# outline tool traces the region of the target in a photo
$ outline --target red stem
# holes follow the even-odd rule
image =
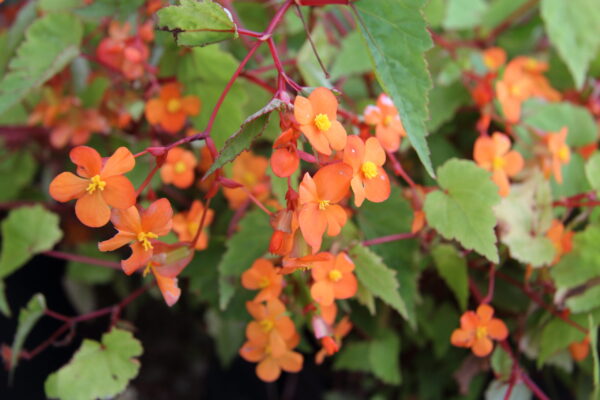
[[[495,281],[495,275],[496,269],[494,264],[490,264],[489,277],[488,288],[488,292],[485,298],[483,299],[482,299],[481,303],[490,303],[492,300],[494,295]]]
[[[416,185],[413,180],[412,180],[404,170],[401,164],[398,160],[393,152],[387,151],[388,158],[389,158],[392,164],[393,169],[395,173],[396,174],[402,177],[409,185],[412,189],[416,189]]]
[[[46,251],[41,254],[55,258],[62,259],[75,262],[79,262],[113,269],[120,270],[121,268],[120,263],[111,261],[103,260],[85,256],[73,254],[68,253],[59,251]]]
[[[394,234],[367,240],[363,241],[362,244],[364,246],[368,246],[402,240],[414,238],[417,235],[414,233],[400,233],[398,234]]]

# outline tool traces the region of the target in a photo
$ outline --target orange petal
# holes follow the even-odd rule
[[[185,113],[190,116],[196,116],[200,111],[201,102],[200,101],[196,96],[187,96],[182,99],[182,108]]]
[[[376,166],[381,166],[385,163],[386,159],[386,155],[384,150],[381,145],[378,139],[371,137],[366,140],[365,145],[364,161],[369,161],[373,162]]]
[[[318,281],[312,285],[311,290],[311,296],[316,302],[321,304],[325,306],[329,306],[333,303],[334,299],[334,291],[332,285],[325,281]]]
[[[326,322],[331,325],[334,323],[337,312],[337,306],[335,302],[330,305],[331,306],[326,306],[320,305],[321,316],[322,316],[325,321]],[[344,335],[346,334],[342,335],[340,336],[346,336]]]
[[[327,231],[328,236],[337,236],[341,232],[341,228],[345,225],[347,218],[347,214],[341,206],[337,205],[331,205],[324,212],[326,217],[328,226]]]
[[[495,170],[492,175],[492,179],[499,189],[500,196],[505,197],[510,193],[510,184],[507,174],[502,170]]]
[[[372,105],[370,105],[365,108],[364,113],[364,118],[366,123],[370,125],[376,125],[382,122],[382,113],[380,109],[376,106]]]
[[[510,150],[511,144],[510,140],[505,134],[498,132],[494,132],[492,136],[492,140],[494,144],[495,150],[495,156],[502,156],[506,154]]]
[[[173,185],[179,188],[183,189],[187,188],[191,186],[194,180],[195,174],[194,175],[194,171],[195,170],[187,168],[183,173],[178,174],[174,174]]]
[[[332,149],[337,150],[342,150],[346,146],[347,138],[347,134],[345,129],[341,123],[336,120],[331,121],[331,126],[329,130],[323,132],[329,142]]]
[[[135,234],[125,233],[118,233],[110,239],[98,243],[98,247],[100,251],[104,252],[108,251],[112,251],[124,246],[137,239],[136,238]]]
[[[271,167],[275,175],[283,178],[291,176],[299,167],[299,157],[296,151],[291,151],[286,148],[281,148],[274,151],[271,157],[270,161]]]
[[[321,168],[314,176],[313,179],[316,185],[319,198],[319,200],[327,200],[333,203],[339,203],[348,193],[351,180],[353,176],[353,172],[351,167],[343,162],[331,164]]]
[[[475,312],[471,311],[467,311],[461,316],[460,321],[461,325],[461,329],[468,331],[474,331],[477,327],[479,324],[479,318]]]
[[[387,151],[395,151],[399,149],[400,143],[400,134],[390,127],[386,127],[382,124],[378,124],[376,127],[376,137],[379,141],[383,148]]]
[[[305,135],[312,147],[320,153],[327,155],[331,155],[331,150],[328,138],[321,132],[312,124],[308,124],[306,125],[301,125],[300,128],[301,132]]]
[[[505,340],[508,336],[508,330],[506,326],[502,320],[496,318],[492,318],[487,324],[488,334],[490,337],[496,340],[501,340],[499,341]]]
[[[249,314],[256,320],[261,320],[265,319],[267,315],[266,310],[266,306],[265,306],[261,303],[257,303],[249,301],[247,301],[246,304],[246,308]]]
[[[346,146],[344,150],[343,161],[345,163],[352,167],[355,173],[359,170],[364,161],[365,157],[365,144],[361,138],[355,135],[352,135],[347,138]]]
[[[450,340],[452,345],[459,347],[471,347],[473,338],[473,336],[470,332],[460,329],[455,329],[452,334]]]
[[[140,242],[136,242],[130,245],[132,252],[131,256],[127,259],[121,261],[122,268],[127,275],[130,275],[134,272],[140,268],[145,267],[149,262],[152,255],[152,249],[145,250]]]
[[[486,323],[492,319],[494,313],[494,309],[488,304],[481,304],[477,309],[476,313],[482,323]]]
[[[484,357],[490,354],[493,348],[493,344],[491,340],[487,337],[483,337],[475,340],[472,347],[472,351],[476,356],[480,357]]]
[[[475,142],[474,146],[474,150],[473,157],[476,163],[481,167],[487,170],[491,170],[495,156],[495,146],[493,141],[490,137],[486,136],[479,136]]]
[[[146,118],[150,124],[155,125],[160,123],[165,117],[167,113],[165,103],[158,98],[154,98],[149,100],[146,104],[145,109],[145,114]]]
[[[268,342],[269,337],[267,333],[263,330],[259,322],[255,321],[250,321],[246,327],[246,331],[245,331],[247,339],[254,344],[261,346],[266,346]]]
[[[117,230],[124,232],[129,232],[135,235],[142,231],[141,220],[139,212],[137,207],[133,206],[126,209],[113,209],[112,212],[111,221]]]
[[[66,202],[83,196],[87,194],[86,189],[90,182],[88,179],[81,178],[69,172],[63,172],[54,178],[49,187],[49,193],[54,199],[60,202]]]
[[[242,286],[246,289],[255,290],[260,288],[259,284],[263,276],[257,269],[251,268],[243,272],[241,278]]]
[[[272,382],[278,379],[281,373],[281,370],[279,366],[272,357],[267,357],[257,365],[256,369],[256,373],[258,377],[262,380],[266,382]]]
[[[77,173],[83,177],[90,178],[100,173],[102,164],[102,160],[98,152],[93,148],[86,146],[79,146],[72,149],[70,153],[70,158],[73,163],[77,165]]]
[[[522,156],[519,152],[513,150],[507,153],[504,157],[505,163],[504,170],[510,178],[512,177],[522,170],[524,166],[524,160]]]
[[[312,106],[313,112],[315,115],[320,114],[326,114],[329,118],[332,123],[336,120],[338,102],[335,96],[332,91],[324,87],[319,87],[312,91],[308,98]]]
[[[109,157],[106,163],[102,169],[101,175],[103,179],[108,178],[112,176],[125,174],[133,169],[135,165],[135,159],[132,154],[127,148],[123,147],[119,147],[111,157]]]
[[[141,224],[144,232],[152,232],[159,236],[166,235],[171,230],[173,211],[169,201],[165,198],[161,198],[152,203],[145,211],[142,215],[141,220]]]
[[[313,123],[314,116],[313,109],[311,102],[306,98],[302,96],[296,96],[294,103],[294,116],[297,122],[302,125],[308,125]]]
[[[302,234],[307,243],[314,249],[318,249],[321,246],[322,238],[327,226],[327,219],[317,207],[317,205],[313,203],[308,203],[299,211],[299,223]]]
[[[125,209],[134,206],[136,202],[136,192],[129,179],[121,175],[116,175],[106,179],[105,178],[106,186],[102,192],[101,190],[102,195],[107,203],[112,207],[120,209]]]
[[[240,356],[247,361],[252,362],[257,362],[263,359],[265,355],[264,352],[264,346],[259,345],[248,341],[242,346],[239,352]]]
[[[181,98],[181,84],[177,82],[172,82],[162,86],[160,90],[160,99],[166,102],[171,99],[176,98]]]
[[[267,311],[268,315],[274,317],[278,316],[286,312],[285,305],[278,299],[274,299],[266,303]]]
[[[75,208],[75,211],[78,218],[84,225],[91,227],[100,227],[106,225],[110,219],[111,215],[110,209],[103,197],[100,191],[96,191],[92,194],[87,194],[77,200]]]
[[[356,278],[353,273],[347,273],[343,275],[342,279],[333,285],[334,295],[336,299],[346,299],[351,297],[355,295],[357,290],[357,282]]]
[[[280,357],[285,354],[288,349],[285,341],[278,331],[272,329],[269,335],[269,341],[268,341],[272,357],[276,358]]]
[[[162,294],[163,298],[169,307],[173,306],[178,300],[181,294],[181,291],[177,284],[177,278],[171,277],[167,277],[155,272],[154,274],[159,288]],[[152,270],[155,271],[155,269]]]
[[[160,126],[168,133],[174,134],[181,130],[184,126],[187,118],[186,114],[182,111],[175,113],[167,113],[164,117],[160,122]]]
[[[362,180],[359,176],[355,176],[351,181],[351,187],[354,194],[354,202],[356,207],[360,207],[364,201],[365,197],[365,190],[364,185]]]
[[[279,364],[282,369],[287,372],[298,372],[302,369],[303,363],[303,357],[299,352],[287,351],[283,356],[278,359]]]
[[[275,323],[275,328],[281,335],[285,339],[291,339],[294,334],[296,333],[296,329],[294,324],[292,320],[288,317],[284,316],[285,317],[278,318]]]
[[[382,202],[388,199],[390,194],[390,184],[389,179],[386,173],[382,167],[378,167],[378,174],[373,178],[364,180],[366,198],[370,201],[375,202]]]

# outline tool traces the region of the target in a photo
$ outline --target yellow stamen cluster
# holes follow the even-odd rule
[[[176,163],[174,167],[174,172],[178,174],[180,174],[186,171],[187,168],[185,163],[182,161],[180,161]]]
[[[557,155],[560,161],[565,162],[567,162],[569,158],[570,154],[570,150],[568,146],[564,145],[563,146],[562,145],[557,153]]]
[[[384,118],[383,123],[384,126],[389,126],[393,120],[393,116],[392,115],[388,115]]]
[[[331,122],[329,118],[326,114],[317,114],[314,119],[315,126],[316,126],[319,131],[328,131],[331,127]]]
[[[362,163],[361,170],[366,179],[372,179],[376,177],[378,172],[377,170],[377,166],[373,162],[369,161]]]
[[[495,156],[492,162],[492,166],[493,170],[499,170],[503,169],[506,164],[506,160],[502,157]]]
[[[271,331],[274,327],[274,323],[272,320],[268,319],[264,319],[259,322],[259,324],[263,332],[267,333]]]
[[[149,239],[155,239],[159,236],[152,232],[140,232],[137,236],[137,240],[141,243],[145,251],[149,251],[147,250],[153,249],[153,247]]]
[[[264,277],[261,277],[258,284],[259,288],[263,289],[269,286],[271,282],[270,281],[268,278],[263,276]]]
[[[488,333],[487,327],[483,326],[478,326],[475,333],[476,339],[481,339],[485,337],[487,337]]]
[[[328,277],[331,281],[336,282],[337,282],[342,279],[342,275],[341,271],[337,270],[338,269],[334,269],[329,272]]]
[[[170,113],[175,113],[179,111],[181,109],[182,105],[180,100],[175,98],[171,99],[170,99],[167,104],[167,111]]]
[[[318,204],[318,209],[322,211],[326,209],[330,206],[330,201],[328,200],[320,200]]]
[[[189,222],[188,225],[187,224],[189,234],[193,236],[194,235],[196,234],[199,228],[199,223],[197,222]]]
[[[96,190],[97,189],[101,191],[105,190],[106,182],[101,180],[100,175],[94,175],[90,180],[90,182],[87,187],[86,190],[89,194],[93,194]]]
[[[151,271],[152,264],[150,261],[150,264],[149,262],[143,272],[143,277],[146,277]]]

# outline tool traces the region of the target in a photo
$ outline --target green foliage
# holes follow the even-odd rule
[[[251,266],[253,262],[265,253],[269,244],[271,233],[271,229],[268,217],[262,210],[256,209],[247,213],[239,223],[239,229],[227,242],[227,248],[217,268],[219,272],[219,303],[222,310],[225,309],[234,295],[236,290],[241,286],[240,279],[241,274]]]
[[[86,7],[75,10],[76,14],[85,18],[96,19],[100,19],[106,17],[113,17],[119,20],[125,20],[138,8],[146,1],[144,0],[129,0],[125,1],[119,0],[93,0],[95,1]]]
[[[506,396],[509,389],[509,383],[498,380],[493,380],[490,384],[486,390],[485,395],[485,400],[526,400],[531,399],[531,392],[527,386],[522,382],[517,382],[513,387],[509,397],[507,398]]]
[[[209,332],[214,339],[216,346],[216,350],[220,360],[224,367],[228,367],[237,355],[239,350],[243,343],[245,338],[245,327],[247,322],[242,320],[236,319],[218,312],[214,310],[210,310],[205,317]]]
[[[80,262],[70,261],[67,266],[67,276],[71,279],[84,283],[93,284],[102,284],[107,283],[112,279],[115,274],[115,270],[105,267],[98,266]],[[77,248],[77,254],[101,260],[118,262],[118,259],[115,254],[104,252],[100,252],[96,243],[85,243]]]
[[[446,13],[443,25],[445,29],[469,29],[478,26],[487,7],[487,3],[483,0],[449,0],[447,3]]]
[[[391,306],[405,318],[408,319],[408,314],[405,302],[400,295],[398,290],[399,284],[395,272],[386,266],[380,257],[367,248],[357,243],[350,251],[350,255],[355,265],[355,272],[359,282],[375,296]]]
[[[588,314],[588,325],[590,334],[590,339],[591,351],[593,359],[593,377],[594,391],[597,395],[600,388],[600,361],[598,351],[598,326],[597,317],[595,318],[592,314]]]
[[[31,1],[26,4],[19,11],[14,22],[8,31],[5,44],[0,53],[0,76],[3,76],[7,65],[16,48],[20,44],[27,29],[36,18],[36,9],[37,5],[35,1]],[[1,111],[0,115],[4,113]]]
[[[600,246],[597,245],[600,243],[600,227],[593,225],[587,227],[584,231],[576,232],[573,238],[573,247],[572,251],[562,256],[558,264],[552,267],[550,272],[557,288],[562,289],[572,288],[584,284],[589,280],[600,276]]]
[[[38,0],[38,8],[43,12],[57,12],[68,11],[83,5],[83,0]]]
[[[136,357],[140,356],[143,350],[139,341],[135,339],[130,332],[114,328],[110,332],[103,334],[101,342],[85,339],[82,344],[69,363],[64,366],[57,371],[49,375],[45,383],[45,393],[50,398],[57,398],[63,400],[82,400],[111,397],[115,396],[124,390],[130,380],[137,376],[140,365]]]
[[[11,349],[10,370],[10,380],[12,380],[13,373],[19,362],[21,352],[25,343],[27,337],[39,319],[43,316],[46,309],[46,304],[44,296],[41,294],[36,294],[31,298],[26,307],[21,309],[19,313],[17,329],[15,335]]]
[[[0,311],[5,317],[10,318],[12,314],[10,308],[9,304],[6,297],[5,290],[5,285],[4,281],[0,279]]]
[[[343,38],[340,51],[335,56],[330,73],[332,80],[350,76],[356,74],[366,73],[371,71],[371,63],[369,59],[368,51],[363,40],[362,40],[360,32],[354,31]]]
[[[8,151],[4,149],[0,153],[0,201],[12,200],[16,198],[22,189],[29,185],[35,174],[37,167],[34,159],[30,153],[26,151]]]
[[[459,254],[453,246],[444,244],[435,247],[432,251],[432,255],[439,274],[454,293],[459,305],[462,310],[466,310],[468,298],[468,269],[466,259]]]
[[[551,42],[557,49],[561,57],[568,67],[574,79],[577,88],[581,89],[585,80],[585,75],[592,60],[597,54],[600,46],[600,36],[591,33],[600,25],[600,8],[596,0],[572,0],[568,2],[561,0],[541,0],[541,15],[544,21],[545,27]]]
[[[158,20],[158,26],[162,29],[172,32],[179,46],[203,46],[214,43],[233,38],[237,38],[237,28],[229,12],[219,4],[209,0],[195,1],[197,0],[181,0],[179,5],[170,6],[163,8],[157,12]]]
[[[427,101],[427,94],[432,85],[423,54],[433,46],[421,10],[424,4],[424,0],[380,0],[359,2],[354,5],[357,12],[360,27],[369,49],[378,80],[384,89],[391,97],[398,110],[409,139],[429,174],[434,175],[426,139],[425,122],[428,118]],[[397,9],[402,9],[401,14]]]
[[[511,372],[512,372],[513,362],[509,354],[500,346],[496,346],[494,350],[490,359],[490,363],[493,370],[499,380],[506,381],[510,378]]]
[[[0,115],[23,99],[31,90],[39,87],[49,79],[61,70],[79,54],[79,47],[83,34],[83,29],[81,23],[76,17],[67,14],[51,13],[37,20],[30,25],[25,34],[25,41],[18,47],[16,56],[9,62],[9,71],[0,82]]]
[[[24,264],[32,257],[38,253],[49,250],[62,238],[62,232],[59,227],[59,219],[57,215],[48,211],[40,205],[27,206],[12,210],[7,217],[2,223],[2,252],[0,255],[0,278],[9,275]]]
[[[573,153],[568,164],[563,165],[561,169],[563,180],[562,184],[557,183],[555,179],[551,180],[553,193],[555,198],[568,197],[573,196],[577,194],[587,192],[591,190],[590,185],[586,177],[585,168],[585,162],[581,154]]]
[[[231,136],[225,143],[217,158],[206,173],[205,176],[208,176],[227,163],[233,161],[239,154],[245,150],[249,150],[253,142],[262,135],[269,121],[272,111],[285,109],[285,104],[279,100],[274,99],[264,107],[246,119],[238,131]]]
[[[309,41],[307,40],[300,49],[297,56],[297,62],[298,70],[309,87],[319,87],[317,86],[331,87],[332,85],[326,77]],[[319,24],[315,28],[311,34],[311,36],[322,62],[326,65],[330,63],[336,54],[336,49],[329,43],[327,34],[323,26]]]
[[[585,168],[585,172],[587,179],[590,184],[592,188],[598,192],[600,192],[600,153],[596,152],[586,163]]]
[[[552,198],[548,182],[538,176],[525,183],[512,186],[510,195],[504,199],[494,208],[499,223],[501,241],[509,247],[511,257],[524,263],[537,267],[548,265],[553,261],[556,251],[550,239],[546,237],[546,233],[550,226],[552,219]]]
[[[451,159],[438,169],[438,183],[444,191],[436,191],[428,194],[425,201],[424,210],[429,224],[443,236],[449,239],[457,239],[466,249],[472,249],[483,255],[492,262],[498,262],[499,260],[494,229],[496,219],[491,208],[499,202],[498,188],[491,180],[488,172],[478,167],[471,161]]]
[[[447,86],[436,84],[430,93],[429,106],[431,116],[427,123],[427,128],[430,132],[434,132],[444,124],[453,118],[458,108],[468,103],[471,100],[469,94],[462,84],[456,82]],[[432,159],[435,155],[432,148]]]
[[[544,327],[541,333],[539,354],[536,360],[539,368],[553,355],[561,350],[565,350],[572,343],[582,341],[586,335],[575,327],[571,325],[559,318],[553,317]],[[587,319],[587,315],[570,315],[569,319],[574,321],[579,324],[585,326]]]

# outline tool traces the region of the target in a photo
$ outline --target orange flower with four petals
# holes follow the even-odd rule
[[[567,165],[570,161],[570,149],[566,143],[566,139],[568,132],[568,127],[563,127],[559,132],[553,133],[549,133],[544,137],[544,141],[550,154],[542,159],[543,165],[543,170],[547,179],[552,173],[559,184],[562,183],[562,165]]]
[[[388,176],[382,167],[385,163],[386,157],[385,153],[378,140],[372,137],[367,139],[365,143],[359,136],[349,136],[344,153],[343,162],[353,167],[353,177],[350,184],[354,194],[354,202],[357,207],[360,207],[365,198],[373,202],[383,202],[390,196],[390,184]]]
[[[334,299],[346,299],[355,295],[358,285],[357,280],[353,272],[355,265],[346,253],[339,253],[335,258],[329,261],[321,262],[315,262],[311,270],[314,283],[311,288],[311,297],[318,303],[325,306],[329,306],[334,303]]]
[[[479,166],[484,169],[492,172],[492,179],[499,188],[500,195],[504,197],[508,195],[510,191],[509,177],[512,177],[522,170],[524,163],[523,157],[515,150],[510,150],[511,144],[510,139],[505,135],[499,132],[495,132],[491,137],[487,136],[480,136],[476,141],[474,147],[474,159]]]
[[[574,235],[573,231],[566,230],[562,222],[556,219],[552,221],[551,226],[547,232],[546,235],[552,242],[554,246],[556,253],[555,259],[553,260],[552,264],[556,264],[560,259],[563,255],[571,251],[573,246],[572,239]]]
[[[451,338],[452,345],[459,347],[471,348],[472,352],[479,357],[484,357],[490,354],[493,349],[493,344],[492,339],[500,341],[505,340],[508,335],[508,330],[504,322],[497,318],[493,318],[494,310],[489,304],[481,304],[476,311],[468,311],[463,314],[460,319],[461,327],[453,332]]]
[[[162,167],[160,172],[163,182],[168,184],[172,183],[176,187],[184,189],[190,187],[194,180],[194,170],[197,164],[197,161],[193,153],[190,151],[175,147],[168,152],[165,163]]]
[[[262,258],[255,261],[250,268],[243,273],[241,277],[242,286],[247,289],[252,290],[260,290],[254,299],[254,302],[266,301],[276,299],[278,298],[283,287],[283,277],[273,265],[271,261]]]
[[[145,112],[146,117],[149,122],[154,125],[158,125],[164,130],[169,133],[174,134],[181,130],[184,126],[188,116],[194,116],[198,114],[200,110],[200,100],[195,96],[190,95],[183,97],[181,93],[182,89],[181,84],[175,82],[166,84],[160,89],[159,97],[151,99],[146,103]]]
[[[177,234],[180,241],[187,242],[191,242],[197,233],[202,215],[204,211],[204,207],[201,201],[197,200],[194,200],[189,211],[176,214],[173,218],[173,229]],[[195,245],[195,250],[204,250],[208,245],[208,226],[211,224],[214,217],[214,211],[211,209],[207,209],[203,229],[199,236]]]
[[[364,112],[364,118],[366,123],[375,126],[375,133],[377,138],[385,150],[392,152],[398,150],[402,137],[407,135],[400,119],[399,114],[390,97],[382,93],[379,97],[375,106],[371,105],[366,108]]]

